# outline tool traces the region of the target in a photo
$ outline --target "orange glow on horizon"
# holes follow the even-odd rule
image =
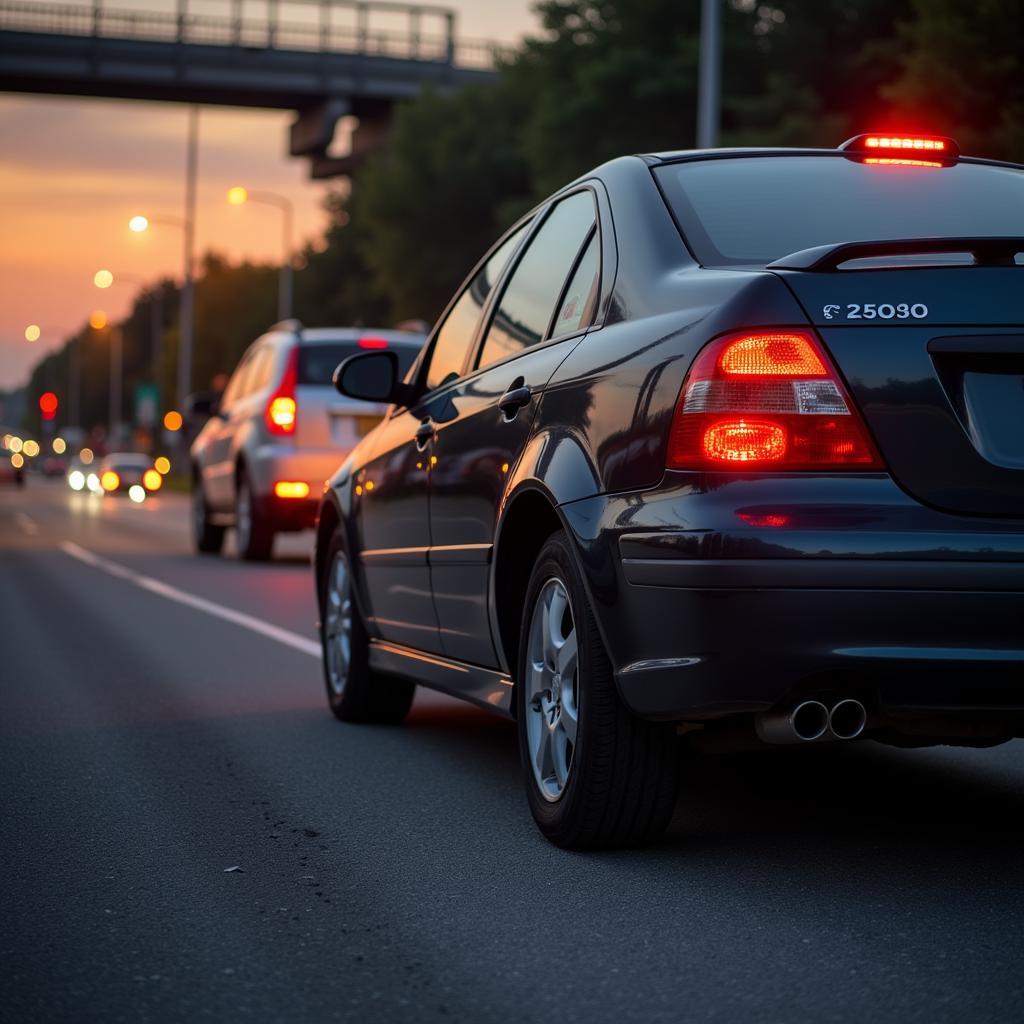
[[[89,321],[90,326],[95,330],[103,330],[107,325],[107,318],[106,313],[102,310],[95,310],[90,314]]]

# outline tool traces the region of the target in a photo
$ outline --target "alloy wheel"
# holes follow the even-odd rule
[[[345,689],[351,664],[353,612],[352,605],[351,578],[347,561],[343,553],[339,550],[335,555],[328,572],[324,609],[324,642],[329,683],[334,693],[340,696]]]
[[[529,757],[538,788],[547,801],[558,801],[568,784],[577,737],[580,693],[576,623],[566,585],[554,576],[540,590],[533,611],[529,628],[527,654],[526,732]]]

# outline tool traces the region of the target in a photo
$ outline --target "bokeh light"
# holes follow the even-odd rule
[[[29,342],[36,342],[41,336],[41,329],[39,325],[35,324],[30,324],[25,329],[24,333],[25,339]]]
[[[145,489],[140,484],[134,484],[129,488],[128,495],[133,502],[140,504],[145,501],[146,495]]]
[[[90,448],[86,447],[81,449],[79,456],[80,459],[84,465],[90,465],[94,459],[94,453]]]
[[[103,310],[95,310],[90,314],[89,323],[92,328],[96,330],[100,330],[107,326],[107,316]]]
[[[87,485],[90,491],[94,493],[102,493],[102,487],[96,473],[92,472],[87,475],[86,480]]]
[[[164,456],[160,456],[155,459],[154,466],[158,473],[165,475],[169,473],[171,468],[170,460]]]
[[[105,470],[100,477],[100,484],[103,490],[109,492],[116,490],[119,485],[120,481],[119,475],[113,470]]]
[[[248,194],[247,189],[241,186],[236,186],[229,189],[227,195],[227,200],[230,205],[238,206],[244,204],[248,198]]]
[[[58,436],[53,439],[52,446],[54,453],[60,455],[65,453],[67,445],[64,438]]]
[[[39,443],[32,439],[29,439],[24,442],[22,450],[26,457],[33,458],[39,455],[40,449]]]
[[[71,471],[68,476],[68,483],[72,490],[77,491],[81,491],[85,485],[85,476],[81,471],[76,469]]]
[[[181,429],[183,422],[182,414],[175,410],[170,410],[164,415],[163,424],[165,429],[171,432],[175,432]]]
[[[12,453],[20,453],[22,450],[24,442],[19,436],[14,435],[9,438],[7,446]]]
[[[136,215],[131,218],[128,224],[129,228],[132,232],[139,233],[146,231],[150,225],[147,217],[140,215]]]
[[[145,471],[143,478],[143,484],[146,490],[151,491],[156,491],[161,487],[163,480],[162,476],[154,467]]]
[[[19,469],[23,467],[25,461],[23,456],[19,453],[13,453],[10,458],[11,465],[16,469]]]
[[[112,286],[114,282],[114,276],[111,271],[104,269],[99,269],[94,276],[94,285],[100,289],[106,289]]]

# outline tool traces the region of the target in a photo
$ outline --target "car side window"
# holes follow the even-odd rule
[[[563,295],[551,334],[553,338],[574,333],[588,326],[592,320],[597,302],[600,281],[599,238],[595,229],[591,236]]]
[[[248,395],[262,390],[269,384],[273,360],[274,349],[270,345],[265,345],[257,351],[252,361],[252,368],[246,382],[245,393]]]
[[[451,309],[438,332],[430,355],[426,381],[429,391],[461,376],[467,353],[473,342],[482,311],[488,296],[527,228],[528,222],[507,238],[475,276]]]
[[[554,207],[531,241],[510,278],[486,334],[477,367],[486,366],[544,340],[562,290],[583,244],[595,225],[595,207],[591,193],[585,190],[569,196]]]
[[[252,364],[252,351],[245,354],[232,376],[225,390],[220,404],[222,409],[228,409],[244,395],[245,382]]]

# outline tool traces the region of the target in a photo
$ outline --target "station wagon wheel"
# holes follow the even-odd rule
[[[675,728],[672,724],[646,721],[633,716],[620,700],[613,673],[569,539],[559,530],[544,544],[536,560],[525,597],[515,697],[522,768],[530,807],[540,831],[556,845],[576,849],[620,847],[646,843],[663,833],[673,814],[677,781]]]
[[[218,554],[223,546],[225,527],[211,523],[203,485],[197,471],[193,481],[191,496],[191,519],[193,543],[197,552],[205,554]]]
[[[407,715],[415,694],[416,683],[372,671],[369,662],[369,637],[359,611],[352,565],[340,529],[334,533],[322,558],[317,553],[317,564],[325,567],[319,576],[318,591],[321,625],[322,662],[329,706],[337,718],[350,722],[399,722]]]
[[[249,561],[264,561],[270,559],[273,547],[274,533],[253,492],[247,473],[242,468],[238,474],[236,486],[235,521],[236,545],[240,558]]]

